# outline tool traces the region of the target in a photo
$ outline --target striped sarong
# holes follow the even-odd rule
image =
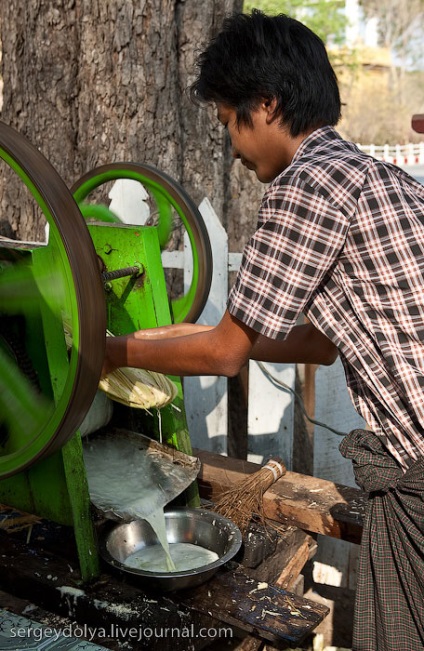
[[[419,459],[405,473],[386,451],[380,439],[371,432],[364,430],[353,430],[343,440],[339,448],[343,456],[352,459],[356,482],[369,496],[363,531],[359,561],[353,636],[353,651],[424,651],[424,458]]]

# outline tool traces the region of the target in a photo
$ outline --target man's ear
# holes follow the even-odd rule
[[[273,120],[277,118],[276,110],[277,106],[277,99],[275,98],[265,98],[262,103],[262,105],[267,114],[267,123],[271,123]]]

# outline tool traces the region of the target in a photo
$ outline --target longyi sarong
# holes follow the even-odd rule
[[[364,430],[353,430],[343,440],[340,446],[341,455],[352,459],[355,478],[359,486],[370,495],[364,523],[359,562],[353,634],[353,651],[424,651],[424,458],[419,459],[405,473],[386,451],[380,439],[371,432]]]

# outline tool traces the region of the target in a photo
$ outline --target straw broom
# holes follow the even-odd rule
[[[256,518],[264,527],[266,523],[263,508],[263,495],[269,489],[271,485],[286,473],[286,469],[284,463],[279,459],[270,459],[261,469],[242,480],[232,488],[222,493],[219,499],[212,507],[214,511],[231,520],[238,526],[242,534],[244,534],[251,520]]]

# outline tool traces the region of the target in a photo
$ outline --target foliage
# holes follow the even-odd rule
[[[313,31],[318,34],[325,43],[339,43],[343,42],[347,21],[344,12],[344,0],[245,0],[243,6],[243,10],[249,13],[254,8],[260,9],[266,13],[272,15],[283,13],[299,20],[305,24]]]

